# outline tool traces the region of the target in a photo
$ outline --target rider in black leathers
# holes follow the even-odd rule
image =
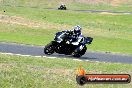
[[[82,43],[84,39],[84,37],[81,32],[82,28],[78,25],[76,26],[71,30],[66,30],[61,32],[63,33],[58,37],[60,40],[61,42],[63,39],[64,34],[71,34],[70,37],[69,41],[65,42],[68,44],[78,45],[81,41]]]

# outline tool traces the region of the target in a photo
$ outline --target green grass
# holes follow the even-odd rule
[[[13,42],[22,43],[29,44],[40,45],[44,45],[51,41],[53,39],[54,35],[55,34],[57,30],[51,29],[48,30],[48,29],[32,28],[27,27],[18,25],[2,24],[0,24],[0,30],[1,28],[0,33],[0,41]],[[53,31],[51,32],[50,30],[51,30]]]
[[[122,11],[131,12],[132,10],[131,8],[132,6],[131,4],[121,4],[118,6],[113,6],[107,3],[105,4],[101,3],[103,4],[99,3],[101,4],[95,4],[81,3],[72,3],[70,4],[69,4],[66,6],[70,8],[68,9],[77,10],[107,10],[118,11]]]
[[[132,46],[132,41],[127,40],[123,39],[120,39],[116,38],[118,39],[113,38],[99,37],[95,37],[92,45],[89,46],[88,44],[88,49],[89,49],[93,50],[98,51],[113,52],[125,54],[132,54],[132,47],[131,44]]]
[[[24,7],[39,8],[58,8],[60,4],[64,3],[64,5],[65,3],[68,9],[77,10],[92,10],[90,9],[97,10],[106,10],[121,11],[132,11],[132,3],[131,5],[132,1],[131,0],[127,1],[125,1],[117,6],[112,6],[111,3],[106,0],[105,0],[101,3],[93,1],[94,2],[93,4],[88,2],[87,3],[83,2],[82,3],[78,1],[72,0],[68,1],[68,0],[65,1],[53,0],[52,1],[46,0],[41,1],[43,0],[3,0],[5,1],[1,1],[0,4],[0,5],[5,6],[11,6],[20,7]]]
[[[85,69],[87,73],[105,74],[109,73],[113,74],[120,74],[120,73],[124,74],[128,74],[132,75],[132,65],[130,64],[109,63],[100,63],[102,62],[96,63],[94,62],[76,61],[69,58],[65,59],[61,58],[52,59],[46,58],[25,57],[18,56],[2,55],[0,53],[0,84],[1,88],[33,88],[31,87],[38,88],[54,88],[52,87],[61,88],[76,88],[81,86],[77,85],[75,78],[76,70],[79,66],[80,65],[82,65],[84,69]],[[132,83],[128,84],[90,84],[82,86],[84,88],[89,88],[87,87],[94,88],[108,88],[112,87],[121,88],[131,88],[132,84]]]
[[[122,32],[127,31],[127,32],[130,31],[131,33],[131,28],[132,28],[131,24],[132,16],[130,15],[120,15],[122,14],[116,15],[109,15],[103,14],[89,13],[85,13],[70,11],[64,11],[48,10],[35,8],[21,7],[10,7],[6,6],[5,8],[4,6],[0,8],[2,14],[4,14],[20,16],[26,17],[26,18],[39,21],[43,22],[44,21],[54,23],[64,24],[73,25],[79,24],[83,26],[84,27],[86,27],[92,29],[98,29],[96,28],[101,29],[108,30],[110,29],[116,31],[124,31]],[[3,11],[4,9],[6,12],[5,14]]]

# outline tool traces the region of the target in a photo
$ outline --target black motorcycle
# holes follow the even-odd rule
[[[58,9],[59,10],[66,10],[67,9],[65,5],[61,5]]]
[[[75,57],[80,57],[85,54],[85,53],[87,49],[86,44],[91,44],[91,43],[93,40],[93,38],[89,37],[83,37],[85,38],[81,41],[84,41],[80,43],[76,45],[77,44],[73,44],[68,41],[72,39],[69,37],[73,34],[61,32],[57,32],[59,33],[56,33],[54,40],[55,41],[51,41],[48,45],[46,45],[44,49],[44,52],[46,55],[50,55],[54,53],[55,52],[61,54],[69,55],[73,55]],[[61,37],[59,36],[62,35],[64,36],[61,36],[62,40],[61,40],[57,37]],[[65,34],[62,34],[63,33]]]

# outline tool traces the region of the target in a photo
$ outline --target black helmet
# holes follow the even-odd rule
[[[79,35],[81,34],[81,30],[82,28],[78,25],[76,26],[75,26],[73,30],[74,34]]]

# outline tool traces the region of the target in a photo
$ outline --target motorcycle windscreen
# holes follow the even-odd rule
[[[61,32],[57,32],[59,33],[56,33],[56,35],[54,39],[56,41],[61,41],[65,38],[65,34]]]

